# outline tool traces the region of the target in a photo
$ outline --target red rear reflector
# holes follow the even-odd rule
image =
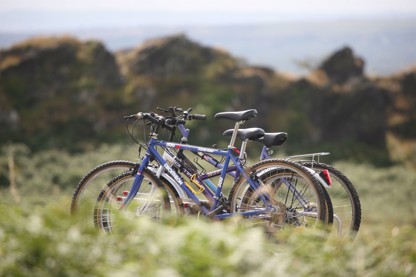
[[[322,177],[328,185],[328,186],[332,186],[332,181],[328,170],[326,169],[322,170],[319,174],[321,178]]]
[[[124,199],[123,198],[122,196],[117,196],[117,201],[120,202]]]
[[[123,191],[123,195],[126,196],[128,195],[129,191]]]

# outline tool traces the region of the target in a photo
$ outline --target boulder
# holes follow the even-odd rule
[[[413,95],[415,99],[416,97],[416,69],[411,72],[409,72],[406,74],[404,76],[401,83],[401,86],[403,94],[410,96]]]
[[[215,60],[222,55],[229,55],[212,48],[204,47],[190,40],[183,34],[176,35],[147,41],[139,47],[135,49],[118,53],[118,59],[123,68],[123,72],[127,75],[150,75],[154,77],[165,77],[184,74],[191,74],[200,73],[202,68]]]
[[[332,82],[338,84],[342,84],[355,77],[363,77],[364,71],[364,65],[365,63],[363,59],[355,56],[352,49],[349,47],[344,47],[333,54],[329,57],[320,65],[319,69],[325,72],[326,74]]]

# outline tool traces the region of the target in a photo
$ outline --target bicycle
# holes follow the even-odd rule
[[[360,227],[361,219],[361,206],[358,194],[353,184],[341,171],[330,165],[314,160],[317,157],[328,155],[330,154],[326,152],[319,153],[315,153],[291,156],[285,158],[299,163],[308,168],[318,171],[320,176],[316,178],[322,177],[324,180],[320,182],[326,189],[332,202],[334,217],[337,224],[334,224],[334,228],[338,229],[334,232],[340,237],[344,235],[354,238]],[[270,148],[274,146],[280,146],[287,140],[287,134],[283,132],[279,132],[275,133],[265,133],[265,135],[255,141],[263,144],[259,160],[270,159],[273,152]],[[228,130],[223,133],[227,136],[231,134],[233,130]],[[301,160],[309,157],[312,160]],[[343,234],[343,230],[347,230],[347,232]],[[331,184],[330,186],[324,183]]]
[[[106,162],[95,167],[84,176],[77,185],[72,197],[70,209],[71,216],[77,214],[80,210],[88,212],[93,209],[95,204],[97,195],[105,188],[109,181],[123,173],[129,171],[133,172],[138,169],[140,163],[124,160],[117,160]],[[162,110],[172,115],[173,114],[176,119],[176,112],[182,112],[185,116],[186,120],[205,120],[206,116],[204,115],[190,113],[191,109],[184,111],[182,109],[174,107],[170,107],[167,109],[158,108],[158,110]],[[183,120],[177,123],[176,125],[182,133],[182,139],[186,140],[188,136],[189,132],[183,125],[185,122]],[[157,176],[162,182],[174,184],[174,180],[168,175],[164,173],[158,173]],[[186,196],[177,185],[176,189],[179,193],[180,197],[185,198]],[[168,140],[171,141],[175,134],[174,129],[172,129]],[[149,170],[156,170],[153,166]],[[130,119],[132,117],[126,117],[126,119]]]
[[[157,139],[159,127],[167,127],[164,121],[149,113],[138,113],[137,118],[150,120],[155,127],[151,134],[145,156],[141,162],[137,173],[134,177],[128,172],[117,177],[110,182],[108,186],[99,196],[95,210],[95,222],[98,227],[107,231],[112,231],[114,227],[112,214],[113,210],[124,210],[132,204],[141,205],[140,199],[136,199],[137,194],[141,188],[143,178],[143,172],[147,171],[151,159],[156,160],[180,186],[187,195],[200,209],[200,213],[214,219],[225,219],[237,214],[247,218],[253,218],[267,221],[269,225],[279,229],[290,223],[294,226],[315,226],[319,223],[324,224],[327,217],[327,204],[322,187],[301,165],[283,160],[270,160],[274,168],[279,167],[279,175],[269,176],[282,187],[288,187],[287,199],[291,194],[290,218],[292,222],[286,221],[287,211],[283,203],[267,191],[268,185],[261,183],[256,175],[260,172],[264,175],[269,166],[266,161],[256,167],[252,167],[248,173],[240,162],[238,150],[234,147],[237,132],[240,125],[258,113],[254,110],[239,112],[228,112],[217,114],[216,118],[223,118],[235,121],[234,133],[227,149],[225,150],[161,141]],[[222,156],[225,160],[220,171],[220,177],[213,196],[213,203],[208,206],[197,197],[182,178],[157,151],[156,146],[165,149],[176,149],[180,151],[190,151]],[[233,186],[238,187],[247,182],[256,194],[257,202],[261,201],[262,207],[258,205],[248,210],[236,212],[229,212],[229,206],[236,206],[237,199],[231,195],[231,203],[227,203],[222,194],[222,190],[226,174],[235,171],[240,175]],[[154,203],[152,195],[148,195],[150,203],[159,205],[156,211],[160,213],[160,207],[168,206],[166,200],[159,197]],[[193,181],[201,188],[201,192],[209,192],[212,188],[206,185],[196,176]],[[171,202],[175,205],[176,211],[183,208],[175,198],[179,193],[170,193]],[[134,206],[132,210],[139,216],[139,209]],[[303,181],[301,186],[301,191],[297,190],[299,181]],[[169,184],[165,184],[168,192],[171,188]],[[159,218],[159,214],[154,214],[153,218]],[[205,177],[209,178],[211,175],[207,173]],[[134,182],[125,184],[129,180]],[[231,161],[233,166],[228,167]],[[304,221],[294,220],[300,218]]]
[[[314,169],[318,171],[329,170],[331,178],[337,185],[333,185],[329,191],[335,201],[335,217],[338,236],[341,236],[341,230],[348,230],[347,234],[353,237],[359,229],[361,217],[361,210],[358,195],[350,180],[340,171],[329,165],[317,162],[314,158],[330,153],[314,153],[312,154],[302,155],[287,157],[291,159],[298,158],[312,157],[312,160],[306,161],[296,161],[303,165]],[[113,177],[118,175],[122,172],[126,172],[134,169],[139,163],[127,161],[111,161],[96,167],[83,178],[78,185],[71,204],[71,213],[75,214],[78,209],[79,202],[88,202],[84,199],[90,199],[95,202],[94,198],[98,193]],[[269,147],[282,145],[287,138],[287,133],[279,132],[281,133],[266,133],[261,139],[255,140],[264,143],[261,154],[260,159],[270,158],[272,153]],[[170,107],[167,109],[159,109],[171,113],[174,117],[176,111],[183,112],[186,119],[193,119],[204,120],[206,115],[193,115],[189,113],[191,109],[187,111],[178,108]],[[185,142],[190,131],[184,128],[184,121],[177,125],[182,134],[182,138]],[[211,164],[217,166],[221,164],[207,155],[199,157],[207,161]],[[175,183],[168,175],[164,174],[160,178],[165,182]],[[101,179],[102,186],[93,184],[96,178]],[[106,175],[102,177],[106,172],[115,172],[111,177]],[[88,193],[87,191],[95,188],[97,192]],[[182,193],[180,197],[184,198],[187,196]],[[181,191],[177,185],[176,190]],[[331,223],[330,218],[326,222]],[[226,131],[225,134],[230,131]]]
[[[325,186],[327,192],[328,192],[332,202],[334,211],[334,217],[337,223],[333,227],[338,229],[335,233],[340,237],[343,237],[343,230],[347,230],[345,235],[354,238],[359,230],[361,221],[361,205],[359,196],[354,186],[348,177],[335,167],[319,161],[319,157],[328,155],[330,154],[326,152],[319,153],[316,153],[290,156],[285,158],[302,164],[304,166],[320,172],[326,172],[322,175],[330,174],[331,187]],[[263,143],[261,155],[262,158],[270,158],[272,153],[270,147],[280,145],[284,142],[281,137],[283,133],[265,133],[264,137],[256,141]],[[303,160],[308,157],[312,158],[309,160]],[[314,157],[318,157],[318,161],[316,161]]]
[[[106,185],[108,181],[121,174],[128,171],[137,170],[139,163],[130,161],[120,160],[110,161],[97,166],[82,178],[75,190],[72,198],[70,210],[72,215],[76,214],[79,209],[86,210],[88,211],[90,207],[94,205],[96,196]],[[190,114],[191,109],[184,111],[182,109],[174,107],[170,107],[166,109],[157,108],[161,110],[170,114],[170,119],[173,119],[173,123],[180,131],[182,135],[181,139],[181,143],[187,143],[188,137],[190,131],[184,127],[185,122],[189,120],[205,120],[206,116],[198,114]],[[218,168],[221,168],[221,163],[210,156],[205,154],[193,153],[199,156],[201,159]],[[163,182],[168,182],[174,185],[174,180],[168,175],[163,172],[155,173]],[[179,186],[175,186],[175,188],[179,193],[180,197],[184,198],[186,196],[184,192],[181,191]],[[175,134],[175,129],[172,129],[168,140],[171,141]],[[176,111],[181,113],[180,118],[176,115]],[[87,207],[80,207],[81,203]],[[150,170],[156,170],[152,166]],[[264,134],[262,130],[260,136]],[[93,203],[92,203],[88,200],[93,200]],[[244,147],[244,142],[242,146]]]

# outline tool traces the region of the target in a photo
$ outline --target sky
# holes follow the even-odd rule
[[[271,22],[285,20],[319,20],[329,18],[343,18],[389,16],[398,17],[416,15],[416,0],[288,0],[284,1],[272,0],[133,0],[72,0],[68,1],[60,0],[0,0],[0,31],[24,31],[95,28],[114,26],[124,27],[142,25],[212,25]]]
[[[296,13],[309,12],[326,13],[330,12],[343,13],[361,13],[384,12],[397,12],[416,11],[416,1],[412,0],[315,0],[292,0],[288,1],[266,0],[177,0],[173,1],[169,0],[74,0],[67,1],[59,0],[0,0],[0,11],[22,10],[53,11],[93,11],[100,10],[123,11],[129,10],[130,11],[162,10],[167,11],[226,11],[230,12],[243,11],[247,12],[260,11],[271,11]]]

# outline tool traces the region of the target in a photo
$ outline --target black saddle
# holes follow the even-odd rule
[[[245,129],[239,129],[237,133],[237,136],[242,140],[257,140],[264,136],[265,133],[263,129],[259,128],[249,128]],[[230,130],[226,130],[223,134],[225,136],[230,136],[233,134],[234,130],[235,129],[228,129]]]
[[[267,147],[276,146],[282,145],[287,139],[288,136],[287,133],[283,132],[279,132],[275,133],[265,133],[263,137],[259,138],[260,139],[256,140],[262,143]]]
[[[251,109],[249,110],[242,111],[228,112],[222,112],[218,113],[213,117],[216,119],[227,119],[235,121],[246,121],[257,116],[257,110],[255,109]]]

